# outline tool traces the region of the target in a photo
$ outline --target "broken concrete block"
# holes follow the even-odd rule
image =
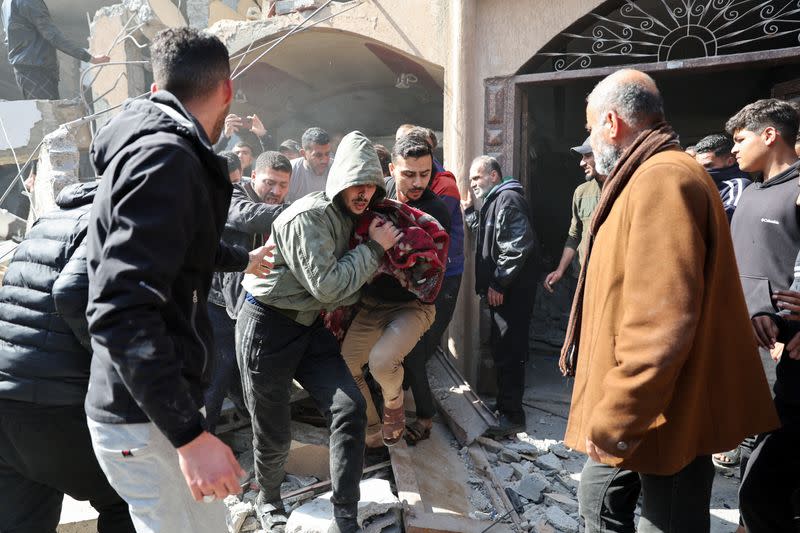
[[[298,488],[303,488],[318,483],[319,479],[312,476],[302,476],[291,474],[287,474],[286,477],[287,481],[291,482]]]
[[[558,530],[567,533],[578,532],[579,528],[579,523],[568,515],[558,506],[549,506],[545,512],[545,515],[549,523]]]
[[[533,523],[531,531],[534,533],[556,533],[556,531],[544,518],[540,518],[537,522]]]
[[[533,471],[533,464],[528,461],[524,461],[521,463],[511,463],[510,466],[514,472],[520,479]]]
[[[510,480],[513,476],[515,471],[511,466],[504,464],[500,464],[493,468],[493,473],[502,481],[506,481]]]
[[[544,454],[548,452],[551,446],[557,444],[559,441],[552,439],[538,439],[523,432],[515,435],[519,441],[528,443],[532,445],[538,449],[539,454]]]
[[[488,511],[492,509],[492,504],[488,497],[480,490],[476,488],[469,497],[470,502],[474,508],[480,511]]]
[[[31,198],[32,212],[38,217],[57,208],[55,199],[64,187],[79,181],[79,151],[73,135],[68,129],[62,126],[44,137],[39,155],[39,164]],[[29,217],[29,228],[36,219]]]
[[[317,4],[316,0],[278,0],[275,4],[275,11],[276,15],[282,15],[301,10],[317,8]]]
[[[513,441],[504,446],[508,449],[513,451],[517,453],[531,455],[536,456],[540,453],[538,448],[532,444],[528,442],[520,441]]]
[[[227,513],[226,520],[229,533],[239,533],[248,517],[252,516],[254,512],[254,508],[252,504],[248,502],[241,502],[235,501],[232,506],[228,506],[228,498],[226,498]]]
[[[562,443],[557,443],[549,447],[550,452],[551,452],[555,455],[561,459],[568,459],[572,458],[575,454],[570,450]]]
[[[556,505],[560,507],[568,513],[576,512],[578,509],[578,503],[575,499],[560,493],[549,492],[543,494],[545,503],[549,505]]]
[[[0,102],[0,118],[6,131],[0,130],[0,165],[21,165],[30,157],[46,135],[58,129],[60,125],[81,118],[85,113],[82,104],[76,101],[54,100],[18,100]],[[88,125],[72,127],[73,141],[79,150],[87,150],[92,140]]]
[[[549,490],[550,485],[546,478],[541,473],[535,472],[525,476],[519,481],[517,485],[511,488],[521,496],[535,503],[540,503],[542,500],[542,493]]]
[[[516,452],[510,449],[504,448],[499,454],[499,458],[503,461],[509,463],[518,462],[522,462],[522,457]]]
[[[255,516],[249,516],[245,521],[240,530],[241,533],[249,532],[253,532],[260,529],[260,524],[258,520]]]
[[[546,471],[554,471],[558,472],[564,469],[562,461],[552,453],[549,452],[543,455],[538,456],[534,462],[535,465],[542,469]]]
[[[333,492],[329,492],[299,507],[292,512],[286,526],[286,533],[327,533],[329,527],[333,517],[333,506],[330,500]],[[373,517],[380,516],[395,510],[399,510],[401,506],[400,502],[392,492],[388,481],[380,479],[370,479],[361,482],[360,487],[362,498],[358,505],[358,521],[361,528]],[[399,511],[394,518],[399,522]]]

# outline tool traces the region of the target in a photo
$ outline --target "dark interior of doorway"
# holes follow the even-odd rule
[[[583,174],[578,165],[579,157],[568,149],[581,144],[587,136],[585,125],[585,100],[598,78],[569,81],[555,85],[534,85],[527,89],[528,107],[527,171],[526,187],[533,214],[533,221],[542,244],[543,269],[547,271],[556,266],[560,257],[570,220],[570,205],[574,189],[583,182]],[[745,68],[716,72],[658,73],[654,75],[664,98],[667,118],[679,135],[682,145],[687,146],[712,133],[723,133],[725,121],[743,106],[758,99],[771,97],[774,85],[800,77],[800,65],[760,68],[755,64]]]
[[[555,83],[530,84],[526,89],[527,107],[523,131],[527,133],[524,164],[525,174],[521,177],[525,183],[535,229],[541,242],[541,276],[555,269],[559,261],[570,222],[572,196],[575,188],[583,182],[583,171],[578,167],[579,157],[568,148],[582,144],[587,135],[585,124],[585,98],[600,78],[585,78]],[[724,125],[728,118],[745,105],[758,99],[771,97],[774,86],[800,77],[800,64],[777,66],[752,64],[745,67],[712,72],[701,70],[681,72],[661,72],[654,75],[664,97],[667,118],[678,133],[684,146],[691,145],[706,135],[724,132]],[[563,340],[577,273],[576,263],[552,296],[541,289],[537,295],[531,334],[532,352],[541,354],[557,352]]]

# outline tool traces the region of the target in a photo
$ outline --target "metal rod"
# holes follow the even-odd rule
[[[262,53],[254,60],[241,70],[234,76],[230,79],[234,80],[243,74],[264,56],[290,36],[298,32],[305,24],[307,22],[323,9],[329,5],[333,0],[327,0],[324,4],[319,7],[298,25],[283,36],[275,43]]]
[[[298,34],[317,25],[328,21],[338,16],[363,4],[364,2],[362,1],[333,14],[312,23],[303,28]],[[233,60],[249,53],[251,53],[263,48],[279,40],[279,38],[275,38],[252,48],[249,52],[240,52],[230,57]]]

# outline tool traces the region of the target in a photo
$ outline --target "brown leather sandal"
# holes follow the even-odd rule
[[[383,441],[385,446],[390,447],[395,445],[402,439],[405,429],[405,409],[403,404],[395,409],[384,407],[383,412],[382,431]]]

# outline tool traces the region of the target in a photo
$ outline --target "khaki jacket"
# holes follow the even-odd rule
[[[635,172],[599,230],[589,258],[576,376],[565,444],[584,453],[587,436],[602,449],[620,458],[612,464],[638,472],[665,475],[676,473],[696,457],[734,448],[744,437],[773,429],[778,425],[741,288],[727,220],[717,189],[708,174],[687,155],[673,149],[652,156]]]

